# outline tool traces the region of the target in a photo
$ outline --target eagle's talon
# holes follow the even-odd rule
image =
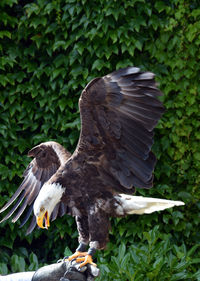
[[[94,262],[93,264],[92,256],[87,254],[85,257],[81,257],[76,259],[77,264],[78,263],[82,263],[79,265],[79,268],[81,268],[86,265],[89,264],[90,264],[96,267],[97,266]]]
[[[72,260],[77,258],[80,257],[85,257],[87,254],[87,252],[82,252],[76,251],[74,254],[68,257],[67,258],[68,261],[72,261]]]

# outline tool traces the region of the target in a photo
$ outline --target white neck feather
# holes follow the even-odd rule
[[[41,189],[35,201],[34,206],[34,213],[37,217],[39,210],[40,212],[40,208],[43,207],[49,212],[49,216],[50,216],[55,207],[60,201],[65,190],[59,183],[50,183],[46,182]]]

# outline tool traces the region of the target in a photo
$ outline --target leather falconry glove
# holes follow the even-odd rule
[[[79,268],[79,264],[74,261],[68,262],[70,261],[64,260],[66,261],[62,261],[55,264],[45,266],[37,270],[33,276],[32,281],[94,281],[95,279],[99,274],[99,269],[96,267],[88,264],[88,265],[81,268]]]

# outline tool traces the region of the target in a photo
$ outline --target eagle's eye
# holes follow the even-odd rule
[[[42,206],[40,209],[40,212],[44,212],[45,210],[44,206],[43,208]]]

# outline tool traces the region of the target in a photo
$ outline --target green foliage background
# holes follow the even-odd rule
[[[147,0],[95,0],[91,1],[81,0],[0,0],[0,7],[0,135],[1,139],[0,146],[0,207],[5,204],[21,182],[23,171],[30,160],[26,156],[27,151],[35,145],[43,141],[56,140],[73,152],[79,136],[80,124],[77,102],[82,89],[92,78],[104,75],[116,69],[128,66],[139,66],[143,70],[150,70],[157,74],[157,79],[164,94],[162,99],[167,110],[156,130],[154,150],[158,159],[155,174],[155,184],[153,189],[139,191],[142,195],[185,201],[185,206],[150,215],[138,216],[130,216],[125,219],[113,219],[110,240],[107,250],[98,254],[98,263],[102,271],[101,280],[200,280],[199,264],[200,260],[199,244],[200,236],[199,228],[200,224],[200,145],[200,86],[199,79],[200,63],[200,10],[198,1],[190,0]],[[0,225],[0,269],[2,273],[35,269],[45,263],[52,263],[77,246],[77,232],[73,218],[66,216],[52,223],[49,231],[37,230],[29,236],[25,236],[26,225],[20,229],[18,223],[14,224],[6,222]]]

